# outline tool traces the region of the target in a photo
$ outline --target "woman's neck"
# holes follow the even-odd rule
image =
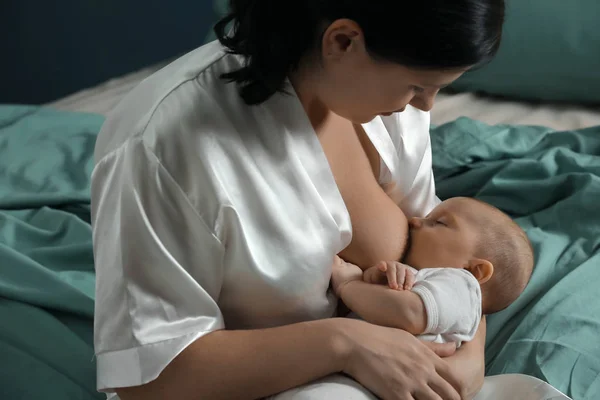
[[[312,125],[316,132],[320,132],[320,127],[325,124],[331,113],[330,111],[320,99],[318,93],[319,93],[318,86],[320,72],[319,68],[315,66],[315,63],[306,60],[301,62],[298,68],[290,73],[289,79]]]
[[[308,60],[301,63],[299,68],[291,73],[289,79],[317,135],[321,132],[323,127],[331,120],[332,114],[320,100],[318,95],[319,91],[318,83],[320,78],[321,71],[317,63]],[[380,171],[380,156],[362,127],[359,125],[354,125],[356,132],[364,151],[368,158],[375,178],[378,179]]]

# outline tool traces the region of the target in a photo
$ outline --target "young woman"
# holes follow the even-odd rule
[[[340,252],[357,262],[391,260],[403,252],[397,237],[386,241],[386,227],[398,224],[375,211],[366,215],[359,207],[347,208],[346,203],[376,210],[369,198],[362,198],[356,174],[377,172],[379,183],[409,216],[425,215],[437,202],[431,168],[428,113],[438,91],[468,69],[492,59],[499,46],[504,14],[504,0],[300,0],[232,0],[230,13],[215,27],[220,40],[189,53],[143,82],[111,113],[98,138],[92,186],[93,227],[97,282],[95,333],[99,389],[124,399],[251,399],[269,396],[338,372],[354,377],[358,393],[371,391],[384,399],[456,399],[476,393],[483,381],[484,323],[476,339],[454,354],[454,347],[424,343],[405,332],[335,316],[337,300],[328,289],[333,257]]]

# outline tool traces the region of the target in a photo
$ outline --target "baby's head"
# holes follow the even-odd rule
[[[511,218],[493,206],[474,199],[464,198],[452,198],[440,204],[426,218],[413,218],[409,221],[410,229],[409,240],[403,262],[417,269],[446,267],[463,268],[470,271],[481,284],[484,314],[491,314],[507,307],[522,293],[530,278],[534,264],[533,250],[526,234]]]

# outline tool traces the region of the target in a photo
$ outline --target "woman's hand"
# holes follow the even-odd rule
[[[480,390],[484,382],[485,368],[484,351],[485,353],[486,320],[484,316],[480,323],[477,333],[472,341],[463,344],[459,350],[453,355],[444,360],[457,375],[460,384],[459,391],[463,400],[470,400],[474,398]]]
[[[459,392],[462,388],[455,373],[442,357],[451,356],[455,351],[455,344],[439,344],[422,342],[405,331],[373,325],[362,321],[352,320],[353,326],[345,331],[350,344],[346,363],[343,372],[348,374],[384,400],[461,400]]]
[[[344,286],[348,283],[355,280],[363,280],[363,271],[357,266],[351,263],[347,263],[337,256],[335,256],[334,261],[332,268],[332,276],[331,280],[333,289],[335,293],[338,297],[341,297],[341,293]]]

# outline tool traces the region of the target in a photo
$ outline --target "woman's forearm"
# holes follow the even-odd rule
[[[342,370],[348,350],[344,340],[344,330],[352,329],[352,320],[337,318],[301,323],[271,329],[238,331],[217,331],[199,339],[184,350],[163,372],[156,380],[143,386],[117,390],[122,400],[180,399],[254,399],[268,396]]]
[[[458,349],[454,355],[445,359],[453,370],[456,372],[461,384],[462,400],[469,400],[475,397],[483,385],[485,372],[485,352],[486,330],[486,320],[484,316],[482,319],[477,332],[472,341],[465,343]]]

